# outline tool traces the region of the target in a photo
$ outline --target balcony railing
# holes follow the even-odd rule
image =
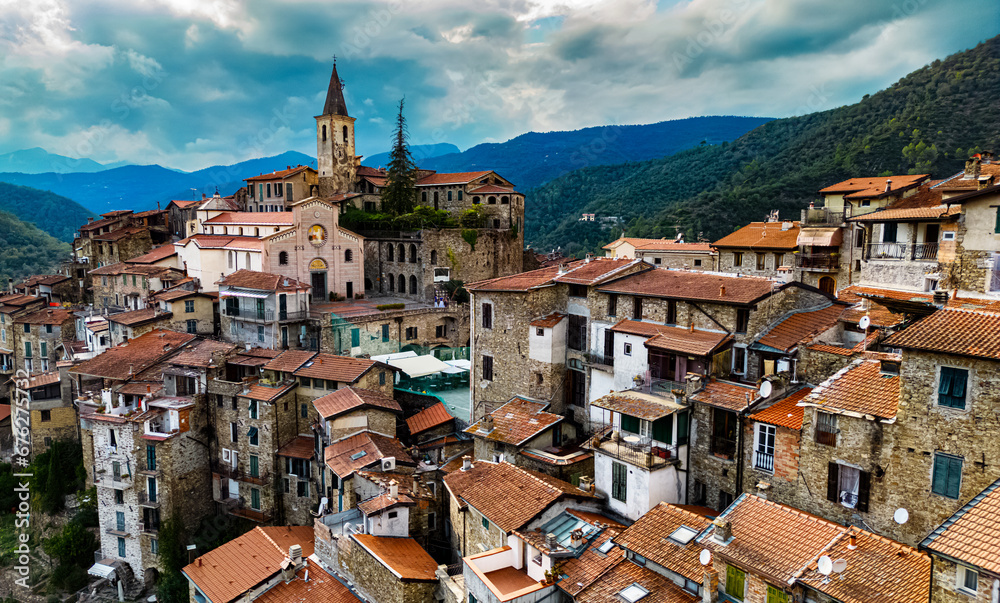
[[[827,254],[795,254],[796,265],[801,268],[808,270],[839,270],[839,254],[833,253]]]
[[[933,261],[937,259],[938,243],[918,243],[914,244],[889,242],[891,243],[872,243],[868,245],[866,252],[866,259],[885,259],[900,260]]]
[[[610,367],[614,367],[614,359],[613,355],[607,356],[602,352],[589,352],[585,354],[586,362],[592,365]]]
[[[160,521],[140,521],[140,531],[144,533],[157,533],[160,528]]]
[[[247,504],[240,500],[236,505],[232,506],[228,509],[232,515],[248,519],[260,523],[265,523],[271,520],[271,514],[263,509],[253,509]]]
[[[301,321],[319,318],[319,313],[308,310],[284,311],[267,308],[260,310],[253,307],[225,306],[223,309],[223,315],[243,321],[252,322],[270,323],[276,321]]]
[[[161,496],[159,493],[152,494],[147,491],[138,493],[138,505],[146,507],[152,507],[159,508]]]
[[[836,226],[843,223],[848,214],[843,211],[834,211],[824,208],[813,208],[811,209],[803,209],[801,213],[801,224],[804,226]]]
[[[754,451],[754,468],[771,473],[774,471],[774,454],[760,451]]]
[[[269,472],[265,469],[259,470],[256,474],[252,474],[248,471],[229,465],[222,464],[217,467],[216,471],[220,476],[237,481],[258,485],[264,485],[271,482]]]
[[[653,446],[649,439],[633,434],[615,431],[609,426],[604,426],[583,443],[583,447],[587,448],[625,462],[634,466],[650,470],[661,468],[678,461],[677,449],[673,446]],[[628,442],[630,438],[636,439],[636,442]]]

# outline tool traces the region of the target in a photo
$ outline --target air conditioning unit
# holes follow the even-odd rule
[[[384,457],[381,462],[382,471],[394,471],[396,467],[396,461],[395,457]]]

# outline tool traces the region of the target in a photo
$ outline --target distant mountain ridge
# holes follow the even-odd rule
[[[764,219],[770,210],[779,210],[782,216],[797,219],[802,208],[817,198],[818,189],[850,177],[887,175],[903,173],[929,173],[936,179],[961,171],[965,161],[976,149],[997,150],[1000,143],[1000,116],[994,106],[1000,83],[1000,35],[972,49],[931,63],[855,104],[801,116],[770,121],[728,144],[699,146],[662,159],[576,170],[526,193],[526,240],[540,250],[562,246],[565,253],[576,254],[595,250],[621,233],[621,229],[602,230],[599,223],[579,222],[581,213],[623,217],[627,236],[673,238],[679,230],[691,241],[700,233],[712,241],[751,221]]]
[[[448,154],[461,153],[460,149],[456,146],[450,143],[439,143],[427,145],[411,145],[410,150],[411,154],[418,165],[422,165],[428,159]],[[373,167],[387,167],[390,160],[390,152],[385,152],[362,158],[362,165]]]
[[[24,149],[0,155],[0,172],[17,172],[26,174],[53,173],[95,172],[107,169],[109,167],[87,158],[78,159],[51,153],[38,147],[28,149]]]

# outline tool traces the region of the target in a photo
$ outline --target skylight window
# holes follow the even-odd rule
[[[607,554],[614,546],[614,544],[610,539],[605,542],[598,548],[598,552],[603,554]]]
[[[509,419],[514,417],[514,414],[510,412],[509,412],[505,414],[505,418]]]
[[[685,526],[681,526],[670,535],[669,539],[679,544],[684,545],[688,544],[698,533],[694,530]]]
[[[361,451],[352,455],[351,455],[350,459],[353,460],[357,460],[367,455],[367,451]]]
[[[636,583],[633,584],[624,589],[617,594],[629,603],[634,603],[649,594],[649,591]]]

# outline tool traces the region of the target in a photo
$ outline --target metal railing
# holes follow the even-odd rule
[[[880,259],[930,261],[937,260],[938,242],[909,244],[905,243],[872,243],[867,246],[865,259]]]
[[[843,211],[834,211],[824,208],[813,208],[811,209],[803,209],[801,212],[801,224],[804,226],[833,226],[842,224],[847,216],[848,218],[850,213]]]
[[[830,270],[839,270],[839,255],[835,253],[829,253],[827,254],[795,254],[796,265],[801,268],[807,269]]]
[[[585,357],[586,361],[590,364],[610,367],[614,366],[614,355],[606,355],[602,352],[586,352]]]
[[[159,493],[154,493],[152,494],[147,491],[138,493],[138,504],[144,506],[160,507],[160,497]]]
[[[140,521],[140,531],[144,533],[157,533],[160,528],[160,521]]]
[[[248,471],[242,469],[238,467],[233,467],[229,465],[220,465],[216,471],[220,476],[235,480],[258,485],[263,485],[270,482],[270,473],[265,469],[259,470],[256,474],[252,474]]]
[[[754,456],[754,468],[768,472],[773,472],[774,468],[774,457],[773,453],[768,453],[760,451],[755,451]]]
[[[659,468],[678,460],[677,448],[673,446],[653,446],[650,440],[637,434],[627,434],[613,430],[609,425],[597,427],[596,433],[583,443],[583,447],[609,456],[635,466],[647,469]],[[638,438],[639,442],[629,442],[625,440],[630,437]]]
[[[265,523],[271,520],[271,516],[270,512],[260,509],[254,509],[252,508],[241,500],[236,504],[228,509],[229,513],[233,515],[251,520],[260,523]]]

